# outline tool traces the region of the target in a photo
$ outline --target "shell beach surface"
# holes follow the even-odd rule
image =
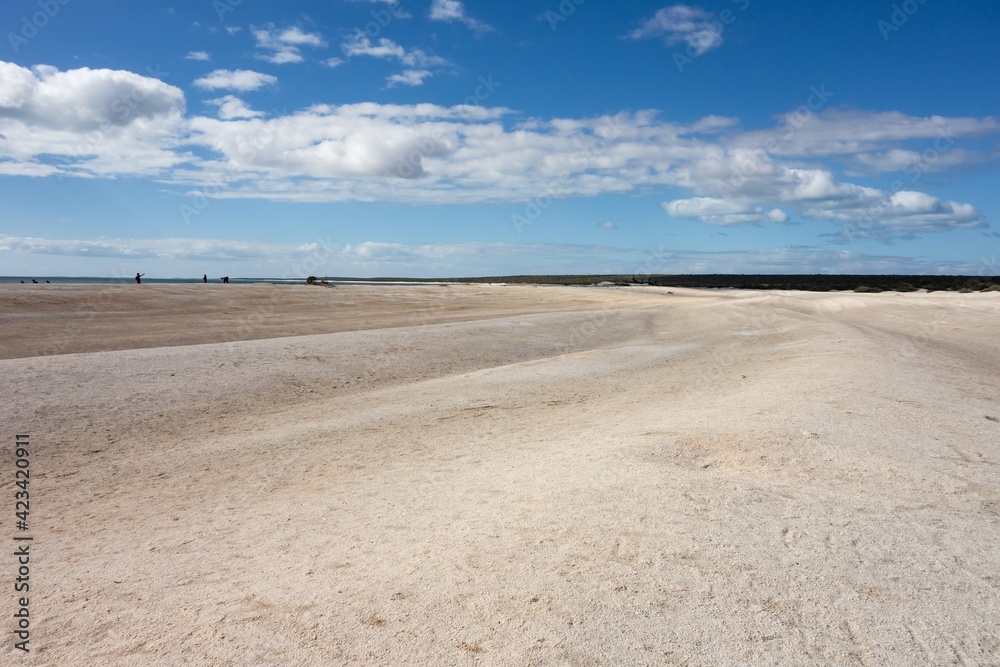
[[[16,651],[10,633],[0,653],[10,665],[446,665],[1000,664],[1000,293],[830,293],[509,285],[356,286],[190,285],[2,285],[0,412],[9,443],[0,478],[12,490],[14,433],[31,435],[31,652]],[[4,609],[15,611],[16,595],[8,589]]]

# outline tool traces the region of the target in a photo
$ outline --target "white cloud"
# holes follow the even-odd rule
[[[452,66],[447,60],[419,49],[407,49],[386,37],[374,42],[365,34],[359,31],[341,44],[342,52],[349,57],[364,56],[398,61],[408,68],[404,71],[387,77],[387,87],[393,87],[397,85],[418,86],[422,85],[425,79],[433,75],[431,68],[444,68]]]
[[[282,244],[211,239],[174,238],[160,239],[140,239],[102,238],[94,240],[72,240],[29,237],[1,236],[0,241],[0,251],[48,255],[142,259],[160,258],[174,260],[191,259],[211,261],[249,260],[266,258],[270,255],[278,254],[284,256],[309,253],[316,250],[319,244]]]
[[[258,89],[266,85],[274,84],[278,80],[274,76],[250,70],[232,70],[218,69],[194,81],[194,85],[207,90],[226,89],[246,92]]]
[[[603,229],[610,230],[618,229],[613,221],[609,220],[605,220],[597,224],[597,226]]]
[[[975,118],[967,117],[916,117],[897,112],[873,112],[845,109],[832,109],[815,112],[802,105],[798,110],[777,116],[775,127],[764,130],[745,132],[733,138],[730,144],[735,148],[763,148],[775,156],[792,157],[830,156],[839,155],[850,159],[858,155],[869,156],[874,153],[903,149],[901,143],[913,143],[919,152],[951,153],[959,140],[991,135],[1000,132],[1000,120],[994,117]],[[893,171],[900,166],[899,160],[890,156],[890,161],[883,163]],[[832,97],[833,93],[820,86],[824,97]]]
[[[199,276],[205,264],[235,263],[250,267],[247,272],[280,277],[303,277],[308,273],[320,276],[324,273],[377,275],[435,273],[440,277],[470,275],[482,270],[485,262],[493,262],[495,267],[512,263],[516,272],[523,272],[541,261],[590,265],[598,258],[614,255],[628,256],[629,252],[607,246],[533,243],[492,243],[486,242],[427,244],[409,244],[378,242],[339,244],[329,238],[305,243],[274,243],[250,241],[186,238],[144,239],[102,238],[87,240],[8,236],[0,235],[0,253],[94,260],[119,260],[142,261],[143,266],[166,266],[174,272],[187,263],[194,263]],[[64,266],[68,260],[60,259],[59,265]]]
[[[0,175],[13,176],[18,176],[39,177],[56,175],[61,173],[59,169],[51,165],[28,161],[8,161],[0,160]]]
[[[12,63],[0,61],[0,89],[0,110],[7,111],[19,109],[29,102],[39,86],[39,80],[32,71]]]
[[[939,151],[933,145],[922,151],[897,149],[866,153],[860,153],[850,157],[855,166],[850,173],[854,175],[864,175],[875,173],[907,172],[914,176],[926,173],[947,171],[954,168],[978,164],[989,160],[991,156],[982,152],[950,147]]]
[[[665,211],[673,217],[682,217],[697,218],[706,223],[721,226],[764,223],[762,222],[781,223],[787,222],[789,218],[787,214],[779,209],[766,210],[762,207],[745,202],[729,201],[708,197],[697,197],[688,199],[683,199],[666,202],[662,205]]]
[[[62,72],[51,66],[39,65],[30,70],[11,63],[0,62],[0,118],[27,122],[67,130],[95,129],[104,126],[125,126],[144,120],[180,115],[184,108],[184,96],[181,90],[156,79],[125,71],[83,68]]]
[[[358,32],[341,44],[342,51],[348,56],[368,56],[378,58],[391,58],[402,59],[405,54],[405,48],[384,37],[374,44],[369,37],[362,32]]]
[[[401,74],[390,75],[387,79],[388,87],[393,87],[397,85],[416,86],[422,85],[425,79],[431,76],[431,71],[422,69],[420,70],[404,70]]]
[[[288,44],[300,46],[305,45],[317,47],[321,47],[326,46],[326,43],[318,33],[307,33],[296,27],[290,27],[277,34],[275,41],[281,44]]]
[[[215,105],[219,107],[218,117],[223,120],[254,118],[264,116],[263,112],[253,110],[248,107],[244,101],[233,95],[227,95],[223,97],[211,100],[207,100],[207,103]]]
[[[199,61],[210,61],[211,59],[210,55],[204,51],[190,51],[185,57],[185,59]]]
[[[260,28],[250,28],[256,41],[257,47],[265,51],[257,57],[273,64],[286,64],[302,62],[304,58],[301,53],[301,47],[306,46],[317,48],[327,46],[325,40],[317,33],[307,33],[297,27],[278,29],[271,25]]]
[[[385,59],[395,59],[407,67],[416,68],[439,67],[450,65],[447,60],[419,49],[408,50],[390,39],[382,38],[375,42],[362,32],[357,32],[340,45],[342,50],[348,57],[363,56]]]
[[[87,177],[113,176],[117,174],[156,175],[185,161],[186,156],[178,150],[183,129],[184,96],[181,90],[156,79],[124,71],[83,68],[62,72],[53,67],[41,65],[30,70],[0,61],[0,171],[7,174],[38,176],[53,174]]]
[[[977,263],[946,261],[933,262],[901,256],[869,254],[812,247],[788,247],[733,251],[692,251],[673,248],[642,251],[598,245],[527,243],[481,243],[409,244],[374,242],[339,244],[328,238],[301,244],[190,238],[144,239],[103,238],[86,240],[11,236],[0,235],[0,253],[10,253],[4,261],[37,267],[41,257],[56,256],[61,267],[74,262],[97,262],[107,276],[109,260],[142,261],[142,267],[160,266],[176,275],[184,270],[200,276],[206,264],[245,271],[244,275],[263,275],[275,277],[303,277],[307,274],[405,275],[441,278],[466,275],[514,275],[526,273],[538,266],[551,266],[568,273],[680,274],[704,272],[756,274],[777,273],[976,275],[983,267]],[[80,268],[94,265],[76,263]]]
[[[747,149],[732,149],[700,138],[693,125],[689,127],[659,122],[647,113],[582,120],[558,119],[547,122],[534,120],[509,129],[480,107],[389,106],[369,105],[321,106],[259,125],[220,125],[215,121],[196,121],[194,140],[222,151],[227,165],[237,160],[237,147],[262,134],[275,138],[251,156],[239,158],[241,169],[252,170],[258,179],[253,186],[233,187],[218,196],[271,198],[286,201],[321,201],[393,199],[412,203],[526,201],[538,196],[571,197],[668,187],[688,189],[696,196],[667,202],[665,209],[670,215],[692,217],[717,225],[787,222],[786,206],[796,210],[801,217],[857,225],[875,213],[882,216],[877,232],[890,235],[908,228],[929,231],[984,225],[978,210],[968,205],[944,206],[932,212],[888,205],[891,193],[838,180],[832,172],[823,168],[790,166],[770,156]],[[314,179],[291,184],[289,179],[302,177]]]
[[[466,13],[463,3],[458,0],[432,0],[432,5],[430,9],[430,18],[434,20],[464,20]]]
[[[469,105],[320,105],[266,117],[232,94],[212,100],[219,117],[186,116],[183,92],[156,79],[122,71],[79,69],[62,72],[47,65],[29,69],[0,61],[0,173],[38,176],[56,174],[80,177],[153,176],[166,183],[209,191],[212,197],[266,199],[276,201],[390,201],[417,204],[530,202],[539,197],[561,198],[620,193],[665,193],[665,212],[718,225],[781,223],[791,214],[801,220],[827,221],[851,233],[885,240],[897,236],[986,226],[976,207],[918,191],[915,179],[901,193],[850,182],[834,170],[844,148],[830,128],[840,127],[846,141],[859,142],[898,167],[913,154],[906,142],[928,137],[939,124],[951,127],[955,141],[936,165],[966,165],[961,140],[1000,134],[994,119],[921,119],[892,112],[890,127],[878,129],[886,113],[852,112],[850,126],[842,123],[843,114],[821,115],[799,127],[784,147],[795,155],[784,156],[775,145],[760,147],[779,130],[742,132],[734,119],[709,117],[686,124],[666,122],[650,111],[585,118],[523,118],[506,109]],[[251,71],[216,70],[195,83],[204,89],[253,90],[276,81],[275,77]],[[359,53],[397,60],[420,58],[392,41],[354,41]],[[388,83],[408,86],[425,80],[431,68],[410,67]]]
[[[487,24],[479,20],[469,16],[463,4],[460,0],[432,0],[429,16],[430,19],[450,22],[455,21],[462,23],[474,31],[480,33],[490,32],[494,29]]]
[[[338,67],[347,61],[337,57],[332,57],[322,61],[323,65],[330,68],[334,68]]]
[[[687,43],[689,55],[696,57],[723,45],[722,24],[714,19],[712,14],[699,7],[680,4],[662,8],[651,17],[643,21],[639,27],[628,33],[628,37],[635,40],[661,36],[667,45],[672,46]]]
[[[845,223],[840,235],[853,238],[870,238],[878,240],[887,240],[897,236],[909,237],[921,233],[980,228],[985,226],[981,213],[973,205],[950,201],[944,201],[926,193],[905,190],[890,194],[881,192],[879,198],[863,207],[851,208],[837,208],[826,205],[815,208],[805,208],[803,212],[810,217],[831,219]]]

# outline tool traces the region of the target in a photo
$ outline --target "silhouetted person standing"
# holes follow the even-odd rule
[[[203,283],[207,283],[208,282],[207,278],[207,274],[204,274],[203,277]]]
[[[135,280],[137,284],[141,284],[141,277],[145,275],[137,272],[136,277],[135,275]]]

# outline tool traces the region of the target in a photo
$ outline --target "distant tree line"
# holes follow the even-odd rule
[[[590,285],[605,282],[621,285],[645,284],[668,287],[748,289],[761,290],[851,291],[866,292],[927,290],[932,291],[958,291],[963,292],[1000,290],[1000,276],[882,275],[858,274],[687,274],[655,275],[602,274],[598,275],[526,275],[441,279],[451,282],[484,283],[488,282],[572,285]]]
[[[871,292],[890,291],[906,292],[921,289],[929,291],[960,291],[967,292],[1000,289],[1000,276],[984,277],[908,275],[853,275],[847,274],[823,275],[733,275],[708,274],[704,275],[675,275],[651,276],[647,284],[663,286],[771,290],[845,291]]]

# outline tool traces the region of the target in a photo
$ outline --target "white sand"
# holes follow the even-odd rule
[[[27,658],[12,649],[14,592],[0,598],[5,637],[0,663],[29,665],[443,665],[1000,664],[1000,421],[1000,328],[1000,294],[835,294],[504,286],[338,288],[144,285],[117,288],[13,285],[0,288],[0,334],[4,343],[0,413],[7,444],[0,467],[4,488],[13,489],[13,433],[29,432],[32,444],[32,652]],[[13,494],[6,493],[2,538],[12,545]],[[9,583],[16,567],[9,555],[0,573]]]

